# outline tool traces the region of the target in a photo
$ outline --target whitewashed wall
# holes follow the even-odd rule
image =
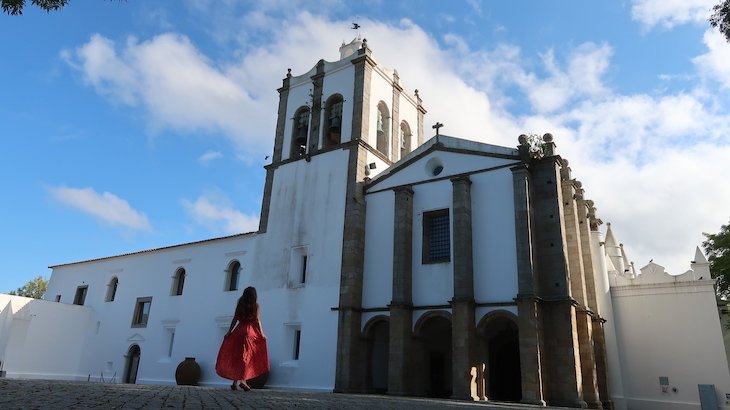
[[[471,189],[472,207],[474,278],[475,299],[477,303],[512,302],[518,293],[515,236],[513,185],[512,174],[508,167],[490,172],[475,174],[470,177],[472,181]]]
[[[279,167],[275,172],[267,233],[260,236],[255,252],[257,259],[254,276],[261,289],[271,291],[276,300],[271,308],[277,311],[265,324],[270,343],[272,362],[271,385],[281,386],[332,389],[334,385],[337,331],[337,312],[332,310],[339,302],[339,285],[341,264],[348,152],[343,150],[335,150],[325,154],[314,156],[310,161],[300,160]],[[308,254],[307,282],[301,287],[289,287],[291,254],[294,247],[306,247]],[[301,330],[301,355],[298,361],[290,361],[293,348],[293,329],[297,325]]]
[[[628,409],[701,409],[697,384],[714,384],[720,408],[730,408],[725,401],[725,394],[730,392],[730,376],[715,301],[714,280],[695,280],[682,277],[693,272],[675,277],[662,272],[663,279],[647,281],[645,276],[643,283],[611,287],[614,318],[616,325],[625,399]],[[661,391],[659,377],[668,377],[669,385],[666,392]]]
[[[3,368],[7,373],[7,377],[76,380],[86,380],[88,376],[78,369],[82,354],[88,346],[86,338],[91,327],[91,310],[87,307],[71,305],[63,305],[53,302],[3,294],[0,294],[0,316],[5,324],[0,335],[0,358],[3,362]]]

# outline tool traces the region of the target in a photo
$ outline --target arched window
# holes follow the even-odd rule
[[[234,291],[238,289],[238,283],[240,275],[241,265],[239,261],[234,261],[230,263],[227,270],[225,290],[228,291]]]
[[[186,273],[184,268],[179,268],[173,277],[173,284],[172,295],[182,295],[183,291]]]
[[[290,158],[301,158],[306,152],[309,127],[309,122],[310,112],[309,107],[303,106],[298,109],[293,119],[294,119],[292,138],[292,143],[290,155]]]
[[[339,144],[341,141],[342,113],[344,100],[341,95],[335,94],[327,100],[325,112],[325,127],[323,128],[324,136],[324,146],[327,147]]]
[[[411,152],[411,131],[409,125],[406,121],[402,121],[400,125],[400,136],[399,140],[400,148],[400,158],[402,158],[410,152]]]
[[[116,276],[112,277],[108,285],[107,293],[105,301],[110,302],[114,301],[116,293],[118,286],[118,279]]]
[[[377,117],[376,132],[377,134],[376,149],[385,155],[389,158],[388,152],[389,152],[388,148],[390,121],[390,116],[388,107],[383,101],[379,101],[377,108]]]

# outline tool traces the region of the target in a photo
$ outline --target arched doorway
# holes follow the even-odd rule
[[[482,356],[486,365],[485,373],[486,394],[489,400],[519,402],[522,397],[521,376],[518,328],[516,322],[516,318],[512,313],[503,311],[489,313],[480,323],[478,329],[482,346]]]
[[[131,345],[125,358],[125,369],[123,381],[125,383],[135,384],[136,382],[140,359],[141,353],[141,348],[136,344]]]
[[[368,354],[367,363],[367,376],[368,390],[378,393],[385,393],[388,388],[389,345],[389,322],[387,318],[381,316],[371,319],[366,326],[364,333],[367,340],[367,350]]]
[[[418,369],[421,390],[429,397],[450,397],[452,393],[452,329],[450,315],[445,312],[429,312],[420,318],[416,325],[417,337],[420,343],[419,355],[416,359]]]

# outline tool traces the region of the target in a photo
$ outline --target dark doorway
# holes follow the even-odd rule
[[[486,352],[486,378],[487,396],[490,400],[501,401],[519,402],[522,397],[518,331],[516,323],[512,319],[505,317],[495,317],[487,322],[485,330]]]
[[[133,344],[129,349],[128,354],[125,356],[126,360],[125,365],[125,369],[123,381],[125,383],[135,384],[140,360],[141,352],[140,348],[137,344]]]
[[[382,320],[373,324],[369,330],[369,373],[369,380],[373,391],[377,393],[385,393],[388,388],[389,345],[389,322]]]
[[[427,319],[420,328],[420,333],[423,352],[422,361],[424,373],[421,379],[425,385],[425,392],[427,396],[434,397],[450,397],[452,393],[452,363],[451,324],[450,320],[442,316],[434,316]]]

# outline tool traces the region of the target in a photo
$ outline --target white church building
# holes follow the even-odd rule
[[[271,362],[269,387],[444,397],[595,408],[644,409],[729,408],[730,377],[709,265],[698,248],[688,272],[673,277],[653,262],[636,272],[608,224],[604,235],[594,205],[557,151],[553,136],[518,138],[516,147],[503,147],[440,135],[424,139],[424,107],[418,93],[405,90],[396,71],[378,66],[365,39],[341,46],[339,62],[319,61],[309,72],[296,76],[287,74],[281,87],[272,161],[267,168],[259,231],[55,266],[43,301],[0,294],[0,361],[5,377],[83,380],[125,383],[175,384],[175,369],[185,357],[194,357],[202,370],[200,385],[227,385],[214,371],[217,352],[239,296],[246,286],[256,286]]]

